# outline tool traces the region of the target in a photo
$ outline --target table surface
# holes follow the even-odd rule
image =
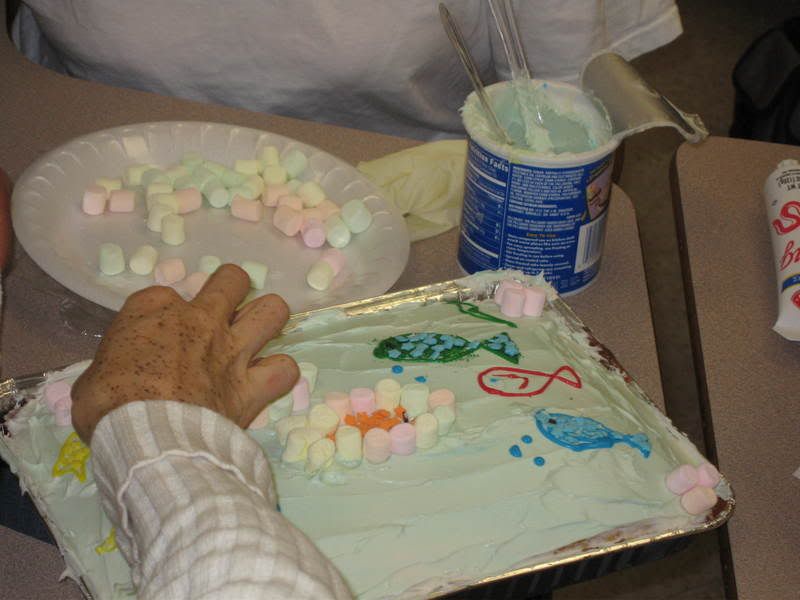
[[[714,137],[697,146],[682,145],[675,156],[676,215],[682,249],[696,363],[711,447],[715,449],[720,469],[732,483],[737,505],[728,526],[729,549],[738,597],[743,599],[796,598],[800,592],[800,518],[796,509],[800,496],[800,480],[792,476],[800,464],[800,411],[789,406],[797,396],[797,375],[800,371],[800,347],[771,330],[777,316],[777,288],[770,234],[762,190],[766,178],[783,158],[800,158],[800,147]]]
[[[3,75],[0,98],[0,164],[15,181],[38,156],[74,138],[100,129],[132,123],[165,120],[196,120],[232,123],[282,134],[315,146],[353,163],[412,146],[420,142],[367,132],[176,99],[64,77],[32,64],[19,55],[5,36],[0,36],[0,71]],[[567,301],[586,324],[613,352],[655,403],[663,408],[663,397],[635,215],[630,199],[617,187],[612,200],[603,266],[593,286]],[[114,314],[76,296],[46,275],[17,244],[12,267],[4,281],[5,295],[2,335],[2,375],[15,375],[52,368],[91,356],[103,327]],[[64,566],[55,548],[0,527],[0,579],[3,583],[3,596],[28,598],[79,597],[76,586],[55,583]],[[412,245],[409,264],[393,289],[397,290],[459,277],[462,273],[456,261],[457,230]]]

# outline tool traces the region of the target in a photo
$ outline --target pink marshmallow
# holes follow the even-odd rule
[[[97,185],[91,185],[86,188],[83,196],[82,205],[82,209],[84,213],[95,216],[103,214],[105,210],[108,195],[105,187]]]
[[[340,207],[329,199],[325,197],[315,208],[323,213],[323,221],[328,219],[330,216],[340,213]]]
[[[303,222],[302,212],[295,210],[286,205],[277,207],[273,215],[273,225],[281,232],[290,237],[295,235],[299,232]]]
[[[697,515],[701,514],[712,508],[717,503],[717,496],[712,488],[704,486],[696,486],[682,495],[680,501],[681,505],[688,514]]]
[[[53,409],[55,413],[62,412],[70,412],[72,407],[72,403],[71,396],[68,395],[61,398],[54,404]]]
[[[178,206],[178,214],[185,214],[200,209],[202,205],[202,196],[200,192],[197,188],[191,187],[175,191],[174,194],[177,200]]]
[[[333,270],[335,276],[340,273],[346,262],[346,258],[343,252],[336,248],[329,248],[321,253],[320,259],[328,263]]]
[[[50,410],[54,411],[57,403],[65,397],[70,398],[71,385],[62,379],[61,381],[50,383],[45,387],[43,400]]]
[[[428,405],[430,410],[432,411],[438,406],[447,406],[454,407],[455,401],[454,393],[450,390],[445,388],[441,388],[431,392],[428,397]]]
[[[523,308],[523,315],[528,316],[537,317],[541,316],[547,297],[546,291],[542,288],[538,287],[524,288],[525,298]]]
[[[186,269],[182,258],[171,258],[162,261],[157,264],[154,270],[154,280],[159,285],[171,285],[180,281],[186,277]]]
[[[509,288],[503,291],[500,307],[501,313],[506,316],[514,318],[521,317],[523,313],[523,309],[525,301],[525,292],[523,288]]]
[[[300,377],[291,392],[293,404],[293,412],[297,413],[308,409],[310,402],[310,392],[308,380],[304,377]]]
[[[372,414],[376,409],[376,403],[374,391],[372,388],[354,388],[350,390],[349,398],[352,411],[356,414],[361,413]]]
[[[256,200],[249,200],[237,194],[231,201],[230,212],[232,216],[246,221],[257,222],[263,218],[264,207],[262,203]]]
[[[698,473],[696,468],[688,464],[683,464],[667,475],[665,483],[668,490],[674,494],[681,495],[687,492],[698,484]]]
[[[719,483],[721,476],[715,466],[708,462],[705,462],[697,467],[698,477],[698,485],[713,488]]]
[[[409,423],[401,423],[393,427],[389,432],[391,440],[391,450],[393,454],[402,455],[409,455],[414,453],[416,449],[416,432],[414,426]]]
[[[289,188],[286,184],[271,184],[266,186],[262,194],[262,203],[268,207],[275,207],[278,203],[278,199],[283,196],[292,194]]]
[[[305,219],[300,230],[303,241],[306,246],[310,248],[317,248],[322,246],[326,240],[326,234],[324,226],[322,222],[316,219]]]
[[[505,292],[510,289],[516,289],[521,290],[524,286],[518,282],[508,279],[509,280],[504,280],[499,283],[494,296],[494,301],[499,305],[501,305]]]
[[[303,202],[301,197],[295,195],[289,194],[290,195],[285,195],[278,198],[277,206],[287,206],[301,212],[303,211]]]
[[[350,398],[348,394],[341,392],[327,392],[324,397],[324,403],[330,408],[336,412],[340,419],[340,422],[344,422],[345,415],[352,414],[350,402]]]
[[[380,428],[372,428],[364,435],[363,442],[363,455],[366,460],[373,464],[379,464],[385,462],[390,456],[392,452],[392,438],[390,433]]]
[[[210,275],[204,272],[199,271],[193,273],[178,283],[175,287],[176,289],[185,299],[190,300],[196,296],[205,284]]]
[[[108,202],[108,209],[110,212],[121,213],[126,213],[133,212],[135,207],[135,193],[133,190],[125,189],[119,189],[111,191]]]
[[[54,415],[54,419],[57,426],[64,427],[71,426],[72,423],[71,418],[71,412],[68,408],[67,410],[59,410],[55,411]]]

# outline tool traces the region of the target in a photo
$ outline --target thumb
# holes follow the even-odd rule
[[[299,369],[295,361],[290,356],[283,354],[279,354],[257,359],[248,367],[247,374],[249,388],[247,396],[250,400],[249,405],[244,407],[241,414],[239,425],[245,429],[266,406],[291,391],[299,377]]]

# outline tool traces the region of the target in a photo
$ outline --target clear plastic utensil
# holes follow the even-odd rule
[[[510,0],[489,0],[489,6],[497,26],[498,30],[507,58],[513,81],[524,78],[529,80],[531,76],[516,20]]]
[[[486,93],[476,65],[465,43],[459,28],[446,6],[440,2],[439,11],[443,26],[462,63],[465,68],[472,83],[476,93],[487,116],[487,120],[494,133],[508,145],[513,145],[512,139],[501,125]]]

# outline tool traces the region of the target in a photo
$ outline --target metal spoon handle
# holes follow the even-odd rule
[[[519,31],[511,0],[489,0],[489,5],[497,27],[508,61],[512,79],[531,78],[526,56]]]
[[[512,141],[504,129],[500,124],[489,100],[480,77],[478,69],[466,45],[460,30],[445,4],[439,3],[439,11],[443,26],[462,63],[466,70],[486,114],[490,125],[494,131],[506,144],[513,145]]]

